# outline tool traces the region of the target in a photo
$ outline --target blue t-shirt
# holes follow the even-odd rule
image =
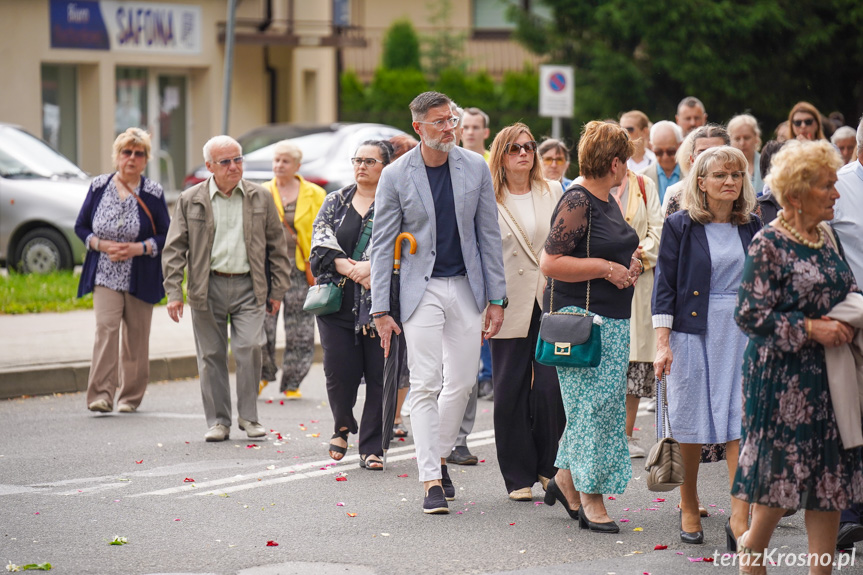
[[[432,273],[432,277],[452,277],[466,274],[466,272],[455,215],[454,194],[448,165],[448,161],[438,167],[425,166],[435,209],[436,233],[436,249],[435,262]]]

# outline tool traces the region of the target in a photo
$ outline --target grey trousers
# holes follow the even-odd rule
[[[456,441],[455,446],[466,447],[467,436],[472,432],[475,422],[477,406],[478,390],[478,380],[474,385],[471,391]]]
[[[232,414],[228,364],[228,322],[230,318],[230,339],[231,349],[236,362],[236,387],[238,416],[248,421],[257,422],[257,406],[258,384],[261,371],[261,348],[263,337],[264,306],[257,304],[253,291],[252,281],[249,276],[228,278],[211,275],[209,279],[208,298],[208,310],[191,310],[203,404],[207,424],[211,427],[218,423],[231,428]]]

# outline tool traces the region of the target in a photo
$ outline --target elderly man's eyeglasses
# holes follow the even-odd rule
[[[807,118],[805,119],[797,120],[793,120],[792,122],[795,127],[801,127],[804,125],[808,127],[812,125],[816,122],[814,118]]]
[[[559,166],[557,165],[563,166],[566,162],[566,158],[543,157],[542,160],[543,164],[547,166]]]
[[[350,162],[355,166],[359,166],[363,164],[367,167],[371,168],[377,163],[385,164],[384,162],[375,158],[371,158],[353,157]]]
[[[508,143],[506,148],[506,152],[510,155],[516,155],[520,154],[522,150],[529,154],[535,152],[537,148],[537,143],[534,141],[528,141],[523,144],[513,143]]]
[[[454,128],[459,125],[460,117],[451,117],[432,122],[416,121],[416,123],[430,125],[434,126],[434,128],[438,130],[442,130],[448,126]]]
[[[120,155],[127,158],[133,156],[136,158],[145,158],[147,154],[142,150],[138,150],[124,149],[120,151]]]
[[[738,182],[742,180],[745,175],[744,171],[737,171],[733,172],[712,172],[709,176],[713,179],[717,181],[724,182],[730,175],[734,182]]]
[[[677,153],[677,148],[661,149],[663,148],[654,148],[654,153],[657,157],[661,157],[665,155],[673,156]]]
[[[244,159],[243,156],[237,156],[237,157],[220,160],[213,162],[219,165],[226,168],[230,166],[232,162],[233,163],[239,166],[243,164]]]

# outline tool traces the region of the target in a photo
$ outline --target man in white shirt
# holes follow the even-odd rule
[[[862,116],[856,132],[856,160],[844,166],[838,171],[836,187],[840,195],[834,207],[834,218],[831,223],[842,245],[847,260],[855,277],[859,289],[863,289],[863,225],[863,118]],[[853,547],[855,542],[863,540],[863,504],[854,504],[849,509],[842,511],[836,547],[843,549]]]
[[[635,151],[632,157],[627,161],[627,165],[630,170],[634,172],[638,172],[646,168],[657,161],[656,156],[648,147],[649,136],[650,132],[650,121],[646,114],[638,110],[631,110],[623,114],[620,118],[620,124],[629,134],[635,145]]]

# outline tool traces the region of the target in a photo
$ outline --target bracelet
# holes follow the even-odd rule
[[[147,245],[145,241],[142,241],[141,244],[143,249],[142,254],[143,255],[147,255]]]
[[[644,273],[645,269],[644,267],[643,260],[635,257],[633,256],[631,259],[639,263],[641,269],[640,270],[639,275]]]
[[[805,318],[805,333],[806,331],[807,338],[811,339],[812,338],[811,333],[811,321],[809,318]]]
[[[94,238],[96,239],[95,251],[100,251],[100,238],[98,237]]]
[[[378,312],[371,314],[372,318],[376,319],[384,317],[389,315],[389,311],[381,311],[383,312]]]
[[[611,262],[607,260],[607,262],[609,266],[609,272],[605,279],[610,280],[611,277],[613,272],[613,267]]]

